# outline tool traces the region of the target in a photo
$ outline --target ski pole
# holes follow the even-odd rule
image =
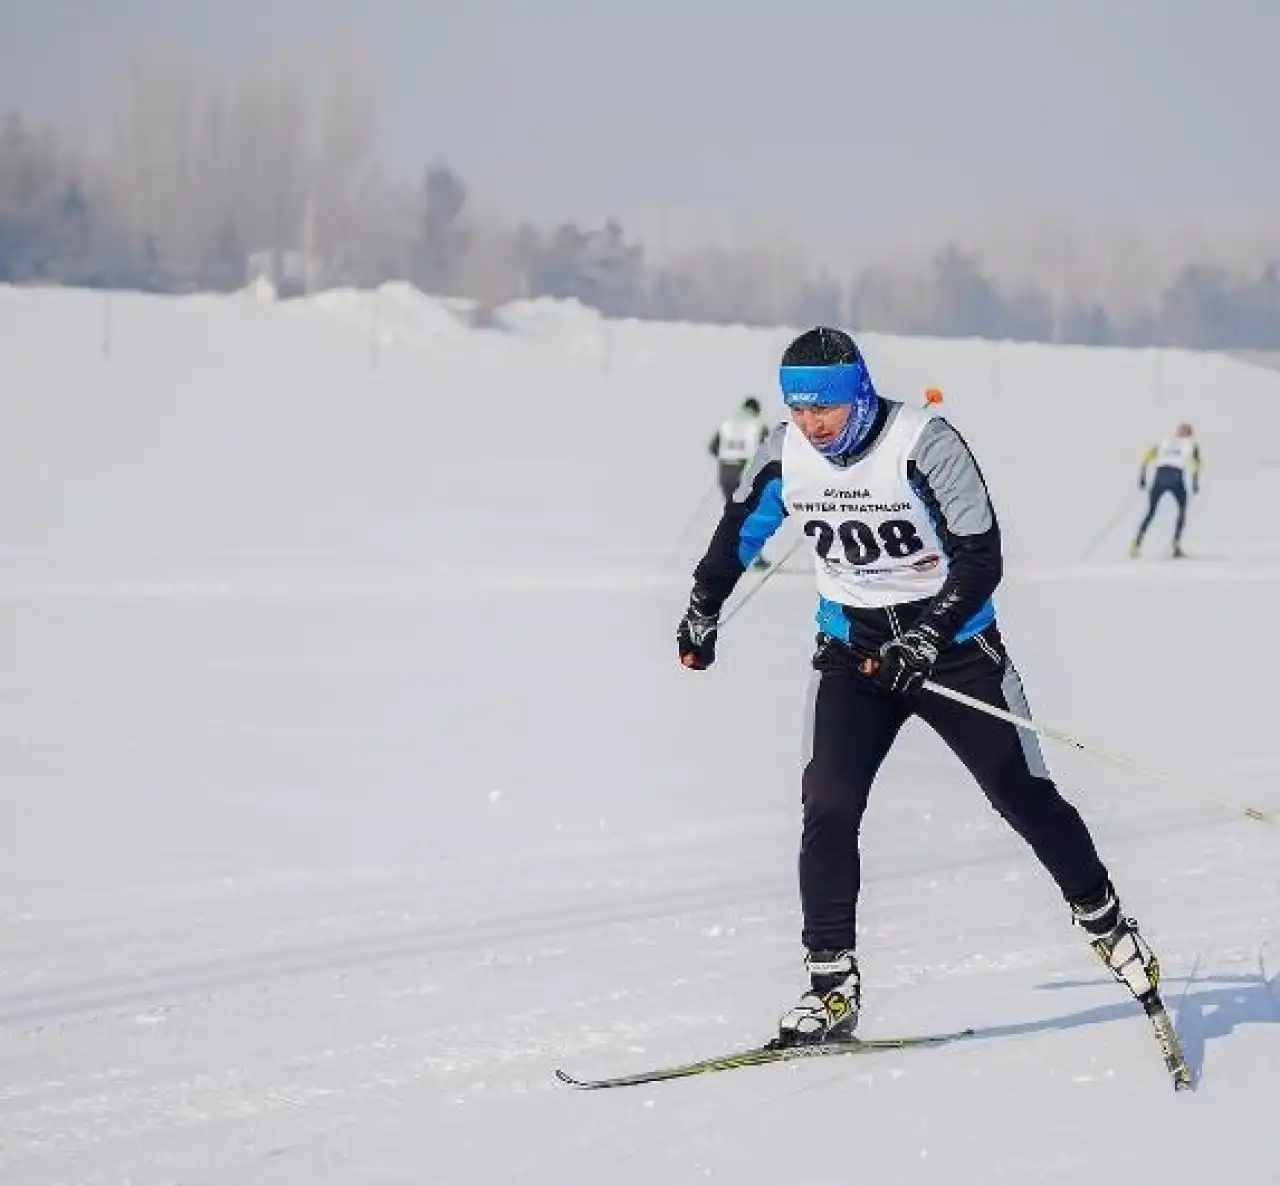
[[[1201,787],[1183,782],[1163,772],[1155,770],[1126,757],[1109,752],[1057,729],[1022,717],[930,680],[925,680],[923,686],[926,690],[1026,730],[1054,740],[1154,780],[1170,784],[1186,792],[1216,803],[1249,819],[1280,828],[1280,816],[1254,807],[1242,804]]]
[[[1090,559],[1096,550],[1128,513],[1133,500],[1134,491],[1131,490],[1121,505],[1102,530],[1092,541],[1082,555],[1082,560]]]
[[[728,610],[721,617],[719,623],[720,628],[737,615],[770,578],[776,573],[808,538],[804,536],[800,536],[783,555],[780,559],[773,561],[754,586],[750,589]]]
[[[677,546],[683,546],[692,530],[697,524],[707,506],[711,496],[720,490],[718,481],[711,484],[700,498],[691,515],[677,538]]]

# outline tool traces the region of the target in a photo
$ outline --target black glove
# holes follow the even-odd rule
[[[880,662],[874,673],[875,681],[889,691],[900,693],[911,692],[920,686],[931,674],[941,649],[941,636],[933,626],[918,625],[909,629],[902,635],[884,644],[880,649]]]
[[[676,634],[681,665],[698,671],[714,664],[718,622],[718,612],[709,611],[703,598],[696,591],[691,597],[689,605],[678,627]]]

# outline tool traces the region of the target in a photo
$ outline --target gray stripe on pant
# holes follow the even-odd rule
[[[1031,712],[1020,676],[1010,660],[1006,660],[1001,686],[1001,692],[1010,712],[1026,718],[1031,718]],[[1017,731],[1026,762],[1032,777],[1048,779],[1050,775],[1037,734],[1019,727]]]
[[[810,678],[805,702],[802,732],[802,766],[807,766],[813,757],[817,697],[822,677],[820,672],[814,671]]]

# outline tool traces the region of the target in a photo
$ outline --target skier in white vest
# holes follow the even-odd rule
[[[739,411],[722,424],[710,442],[708,450],[718,463],[718,479],[723,498],[728,501],[737,487],[748,464],[752,460],[767,434],[768,428],[761,417],[761,403],[754,397],[746,397]]]
[[[808,987],[779,1023],[778,1042],[786,1045],[849,1038],[857,1025],[861,996],[856,940],[860,882],[859,829],[873,780],[902,726],[914,714],[928,723],[970,771],[992,806],[1028,844],[1055,883],[1100,960],[1144,1004],[1155,997],[1159,973],[1155,955],[1122,908],[1085,823],[1052,782],[1035,735],[923,689],[928,677],[1006,711],[1030,715],[1020,680],[1001,638],[991,598],[1002,576],[1001,534],[984,479],[965,441],[934,409],[911,406],[879,397],[856,343],[842,330],[817,327],[796,338],[783,355],[779,382],[792,419],[770,433],[727,505],[705,555],[696,567],[689,605],[676,633],[681,664],[701,671],[714,663],[719,612],[739,579],[786,516],[797,516],[813,550],[818,592],[818,634],[806,728],[799,876]]]
[[[1139,488],[1149,491],[1148,508],[1130,550],[1131,557],[1137,558],[1141,553],[1142,542],[1166,493],[1173,498],[1177,509],[1172,545],[1173,558],[1184,557],[1181,541],[1185,526],[1189,493],[1198,496],[1201,471],[1201,453],[1191,425],[1185,422],[1178,425],[1173,436],[1152,447],[1143,457],[1139,478]]]

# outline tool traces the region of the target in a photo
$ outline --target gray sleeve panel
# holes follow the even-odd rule
[[[745,469],[739,484],[733,496],[734,501],[741,502],[746,500],[750,495],[757,477],[767,464],[781,463],[787,426],[787,422],[780,422],[768,432],[752,460]]]
[[[934,417],[926,423],[909,458],[934,494],[948,530],[955,536],[981,535],[991,528],[994,517],[989,495],[977,464],[965,442],[945,419]]]

